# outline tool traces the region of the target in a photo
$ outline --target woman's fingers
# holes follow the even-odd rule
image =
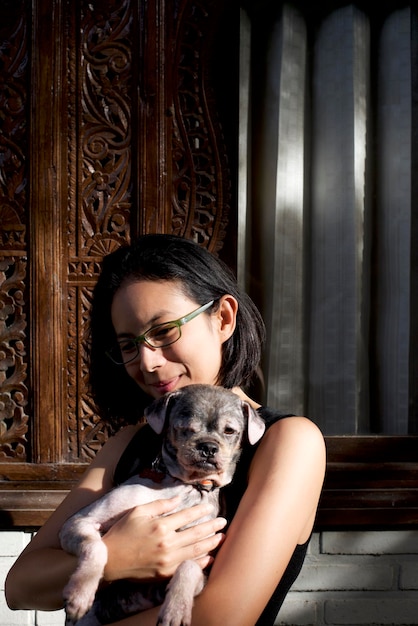
[[[214,510],[205,504],[200,504],[185,510],[173,512],[180,505],[181,499],[173,498],[169,500],[160,500],[135,507],[112,526],[103,538],[108,548],[108,560],[105,571],[105,578],[110,581],[119,578],[137,578],[145,580],[171,576],[182,561],[190,559],[197,560],[201,567],[206,567],[211,561],[210,553],[217,549],[224,539],[224,535],[220,532],[226,525],[226,520],[221,517],[198,523],[202,519]],[[180,532],[178,531],[189,524],[193,525]]]
[[[220,517],[208,521],[196,524],[180,532],[176,532],[174,538],[172,538],[172,547],[176,554],[176,558],[179,562],[190,559],[197,560],[202,568],[204,568],[211,563],[213,559],[210,554],[218,548],[225,539],[225,535],[221,532],[225,527],[227,523],[226,519]],[[175,525],[179,524],[184,525],[184,518],[180,515]],[[192,514],[197,515],[196,510]]]
[[[170,514],[178,505],[177,498],[164,501],[155,501],[147,512],[156,522],[155,534],[159,536],[165,544],[163,548],[175,550],[187,550],[187,554],[182,554],[182,558],[188,558],[199,559],[217,548],[224,539],[224,535],[219,532],[227,526],[227,519],[219,517],[199,523],[199,520],[208,515],[214,509],[206,504],[201,504]],[[150,505],[146,505],[137,508],[142,517],[145,513],[145,508]]]
[[[168,514],[173,511],[178,507],[181,502],[181,497],[176,496],[168,499],[163,499],[155,500],[151,502],[145,504],[139,505],[136,509],[140,511],[143,516],[147,515],[151,518],[158,517]]]
[[[219,517],[201,523],[197,523],[199,520],[204,518],[213,511],[213,507],[204,503],[188,508],[176,512],[172,512],[178,507],[181,502],[181,498],[176,497],[165,500],[159,500],[137,507],[137,510],[141,516],[148,515],[152,518],[164,516],[164,520],[161,524],[168,529],[178,531],[183,528],[192,524],[194,525],[182,531],[191,542],[199,540],[223,529],[227,523],[226,519]],[[185,535],[182,536],[181,543],[185,542]]]
[[[219,517],[218,518],[197,524],[177,533],[178,537],[178,545],[188,545],[205,540],[207,545],[212,544],[216,544],[216,535],[223,529],[224,529],[227,523],[226,519]]]

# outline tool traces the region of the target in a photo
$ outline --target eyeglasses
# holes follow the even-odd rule
[[[139,345],[143,342],[152,348],[164,348],[178,341],[181,336],[181,326],[192,320],[213,305],[214,300],[200,307],[188,314],[176,320],[154,326],[138,337],[122,339],[105,353],[116,365],[124,365],[136,359],[139,353]]]

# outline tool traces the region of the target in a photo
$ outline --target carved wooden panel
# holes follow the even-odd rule
[[[98,3],[82,2],[79,9],[69,15],[70,31],[81,35],[69,39],[68,83],[69,87],[69,181],[68,241],[69,261],[69,341],[68,364],[69,420],[67,424],[69,460],[92,458],[105,437],[87,392],[87,366],[84,349],[91,291],[98,274],[102,257],[140,232],[166,231],[193,238],[214,251],[221,249],[227,211],[225,187],[225,167],[219,155],[219,135],[207,102],[210,87],[201,80],[208,30],[213,26],[208,3],[204,9],[195,2],[170,3],[160,2],[145,4],[141,7],[131,0],[116,2]],[[151,47],[144,53],[149,59],[153,52],[157,63],[143,66],[138,58],[147,45]],[[134,130],[139,138],[147,136],[147,144],[134,144]],[[165,47],[173,52],[173,59],[164,57]],[[157,103],[150,85],[154,85],[159,97]],[[132,176],[136,166],[138,181]],[[180,19],[175,20],[175,11],[179,12]]]
[[[171,232],[194,239],[216,253],[222,249],[229,208],[229,175],[207,63],[213,41],[210,35],[217,24],[223,3],[218,0],[205,1],[179,0],[76,0],[43,0],[12,2],[7,0],[0,5],[0,342],[0,461],[50,463],[90,461],[107,436],[96,416],[88,391],[86,348],[91,297],[103,256],[142,232]]]
[[[28,172],[27,157],[29,141],[28,134],[28,24],[23,2],[4,3],[2,10],[0,60],[1,73],[0,90],[0,461],[26,461],[28,454],[28,402],[27,373],[28,357],[27,314],[27,228],[28,196]]]
[[[68,422],[64,426],[68,435],[67,447],[69,460],[92,458],[104,440],[105,434],[97,418],[87,389],[88,367],[85,357],[91,292],[100,270],[101,258],[130,240],[132,177],[131,157],[132,119],[135,115],[132,105],[132,95],[135,91],[132,57],[135,52],[135,3],[125,0],[120,2],[95,3],[82,2],[68,14],[69,28],[67,77],[69,88],[68,112],[69,120],[69,196],[67,233],[68,243],[68,326],[69,336],[67,362]]]
[[[219,133],[215,133],[216,123],[216,108],[210,109],[208,103],[211,91],[206,89],[208,44],[216,31],[216,25],[219,14],[214,3],[201,1],[186,4],[183,11],[182,19],[178,21],[173,40],[176,44],[173,56],[174,60],[171,84],[176,86],[173,90],[172,177],[172,231],[177,234],[195,239],[213,251],[219,251],[224,242],[229,200],[228,187],[224,185],[228,175],[228,168]]]

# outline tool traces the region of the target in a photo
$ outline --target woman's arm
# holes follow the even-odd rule
[[[105,572],[105,578],[112,580],[128,577],[143,579],[150,579],[172,575],[179,563],[184,559],[200,557],[199,564],[204,568],[210,561],[209,552],[218,546],[223,539],[222,534],[213,535],[224,526],[225,521],[219,518],[210,522],[198,525],[181,533],[175,532],[182,526],[203,516],[205,509],[201,505],[163,518],[159,517],[173,510],[178,504],[176,499],[157,501],[134,509],[118,522],[105,537],[108,550],[108,561]],[[17,560],[7,576],[5,590],[7,604],[13,609],[55,610],[63,607],[62,591],[77,564],[76,557],[63,551],[60,546],[59,533],[64,521],[73,514],[111,489],[114,469],[123,451],[137,429],[129,427],[108,441],[96,457],[82,479],[39,531]]]
[[[271,427],[263,439],[255,456],[250,472],[248,486],[222,546],[217,555],[206,587],[196,599],[193,611],[193,626],[218,626],[223,623],[232,626],[254,626],[257,620],[282,577],[297,544],[306,543],[311,533],[325,473],[325,449],[323,437],[317,427],[306,418],[290,418],[282,420]],[[154,626],[158,612],[158,607],[118,622],[112,626]]]
[[[6,599],[10,607],[16,609],[56,609],[62,607],[62,590],[76,565],[76,558],[60,549],[59,532],[65,520],[77,511],[107,492],[112,486],[113,469],[117,461],[136,429],[127,428],[106,443],[87,470],[77,486],[70,493],[38,532],[17,560],[7,576],[5,589]]]

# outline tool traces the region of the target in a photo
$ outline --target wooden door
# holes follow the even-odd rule
[[[0,520],[2,527],[40,525],[108,436],[98,419],[88,392],[86,349],[91,294],[104,255],[144,232],[170,232],[195,239],[233,265],[235,261],[235,219],[231,207],[230,174],[224,137],[219,121],[216,73],[210,69],[215,60],[214,45],[222,20],[222,1],[147,0],[5,0],[0,5],[0,466],[1,477]],[[222,248],[227,234],[229,245]]]

